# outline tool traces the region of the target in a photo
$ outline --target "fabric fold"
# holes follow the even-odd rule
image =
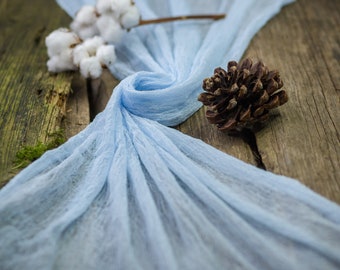
[[[138,0],[137,4],[144,16],[154,17],[187,13],[228,13],[227,19],[216,22],[182,22],[153,26],[145,26],[131,30],[117,48],[118,61],[109,69],[122,81],[116,88],[107,106],[87,128],[58,148],[47,152],[38,160],[22,171],[0,191],[0,255],[1,269],[219,269],[297,269],[340,269],[340,207],[317,194],[295,180],[258,169],[217,150],[201,141],[190,137],[170,127],[183,121],[198,109],[197,95],[201,90],[201,82],[216,66],[225,65],[227,61],[240,58],[253,35],[289,1],[277,0],[213,1],[207,6],[206,1],[196,0],[177,1],[173,0]],[[75,1],[57,0],[71,16],[84,4],[93,4],[95,1]]]

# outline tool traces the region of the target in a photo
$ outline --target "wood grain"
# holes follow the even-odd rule
[[[46,34],[59,26],[68,24],[70,20],[62,10],[52,1],[39,0],[31,1],[19,0],[1,1],[0,31],[0,139],[0,186],[18,171],[12,171],[15,153],[25,145],[35,145],[38,141],[45,142],[50,139],[48,134],[60,129],[62,119],[65,114],[65,106],[70,87],[71,75],[66,73],[55,76],[51,76],[46,69],[47,56],[44,41]],[[53,16],[50,15],[53,9]]]
[[[66,138],[69,138],[77,134],[82,130],[87,127],[90,122],[90,110],[88,94],[86,80],[77,74],[72,78],[71,85],[71,92],[68,97],[66,105],[66,113],[64,118],[62,122],[62,127],[64,131]]]
[[[265,165],[269,171],[295,178],[299,180],[312,189],[336,202],[340,203],[340,155],[339,132],[340,117],[339,112],[340,68],[340,1],[324,0],[300,0],[282,9],[281,13],[272,19],[254,38],[244,56],[262,60],[272,69],[278,69],[285,84],[284,88],[289,92],[290,100],[287,104],[279,108],[272,116],[271,120],[263,129],[256,133],[258,146]],[[249,163],[254,163],[250,152],[240,139],[229,137],[212,129],[204,118],[204,109],[201,110],[179,128],[190,135],[201,139],[223,151],[239,158]]]
[[[280,109],[279,116],[269,123],[268,127],[257,134],[258,145],[262,152],[264,162],[271,171],[298,179],[317,192],[335,201],[340,202],[340,153],[339,132],[340,116],[339,112],[340,68],[340,28],[340,1],[324,0],[314,1],[300,0],[285,8],[266,28],[260,32],[246,54],[251,55],[256,55],[281,72],[285,82],[285,88],[290,94],[290,101]],[[277,41],[270,44],[264,40]]]
[[[340,204],[340,152],[339,135],[340,45],[339,27],[340,23],[340,1],[328,0],[299,0],[285,8],[264,27],[253,39],[244,55],[255,60],[261,59],[272,69],[279,69],[291,101],[274,112],[270,120],[261,130],[256,133],[258,147],[265,165],[269,171],[296,178],[317,192]],[[4,39],[0,41],[0,118],[1,154],[0,172],[8,171],[15,152],[24,144],[46,139],[46,134],[60,126],[64,127],[68,137],[76,134],[85,127],[93,116],[103,109],[117,82],[107,71],[101,79],[88,83],[70,74],[50,76],[45,69],[46,54],[42,40],[47,33],[56,28],[68,25],[69,19],[51,0],[33,0],[36,5],[20,0],[13,0],[0,3],[1,9],[6,8],[8,16],[0,19],[0,24]],[[242,139],[228,136],[209,124],[204,115],[206,109],[202,109],[176,128],[194,137],[199,138],[215,147],[248,163],[255,164],[254,157],[249,147]],[[61,97],[57,94],[48,102],[51,93],[64,93]],[[72,81],[72,95],[67,96]],[[49,15],[53,9],[53,17]],[[39,20],[35,19],[39,13]]]

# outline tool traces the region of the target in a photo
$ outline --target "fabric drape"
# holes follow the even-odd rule
[[[118,60],[109,69],[121,82],[116,88],[106,108],[87,128],[58,148],[48,152],[20,173],[0,191],[0,269],[219,269],[297,269],[340,269],[340,207],[317,194],[295,180],[258,169],[217,150],[201,141],[185,135],[171,127],[184,121],[202,105],[197,100],[203,79],[211,75],[216,66],[225,66],[229,60],[238,60],[257,31],[290,0],[213,0],[209,1],[197,0],[135,0],[144,18],[204,13],[228,13],[227,18],[219,21],[189,21],[137,27],[128,32],[117,47]],[[58,0],[58,2],[72,17],[83,4],[94,4],[94,1]]]

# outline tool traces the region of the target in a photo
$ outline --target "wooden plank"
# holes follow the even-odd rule
[[[86,80],[77,73],[73,78],[71,84],[71,92],[68,97],[66,105],[66,113],[62,125],[64,132],[64,134],[67,139],[77,134],[85,128],[90,122],[90,114],[89,101]]]
[[[53,0],[35,0],[34,4],[30,1],[21,0],[1,1],[0,32],[0,149],[0,186],[18,171],[12,169],[16,152],[25,145],[35,145],[38,141],[47,142],[50,138],[49,134],[60,129],[62,119],[65,113],[65,104],[70,88],[71,74],[61,74],[53,77],[47,72],[46,65],[47,57],[44,42],[45,36],[54,29],[63,25],[68,25],[70,19],[56,4]],[[51,10],[55,11],[52,16]]]
[[[279,70],[285,83],[284,87],[289,93],[290,101],[273,113],[271,121],[260,131],[256,133],[258,146],[264,163],[269,171],[295,178],[319,193],[340,204],[340,162],[339,125],[340,121],[339,108],[340,72],[340,41],[339,36],[340,14],[340,1],[324,0],[312,1],[300,0],[287,7],[255,36],[244,56],[263,60],[270,68]],[[228,138],[216,130],[211,129],[204,118],[204,114],[201,110],[179,128],[191,136],[197,137],[225,152],[248,162],[252,162],[251,153],[245,147],[240,140]]]
[[[264,162],[271,171],[296,178],[317,192],[331,199],[340,203],[340,161],[339,127],[340,119],[339,109],[340,69],[340,46],[339,42],[340,8],[340,1],[325,0],[313,1],[301,0],[288,7],[262,31],[254,41],[247,54],[256,54],[270,65],[280,70],[285,83],[285,87],[290,95],[290,101],[280,109],[280,116],[270,123],[267,128],[258,133],[258,145],[262,152]]]

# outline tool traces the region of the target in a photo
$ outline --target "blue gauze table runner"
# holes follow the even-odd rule
[[[110,69],[115,76],[122,80],[115,90],[105,110],[83,131],[58,148],[48,152],[18,175],[0,191],[0,269],[7,269],[233,269],[283,270],[340,269],[340,207],[313,192],[295,180],[263,171],[219,151],[201,141],[185,135],[169,127],[181,123],[200,107],[197,97],[201,90],[202,79],[212,75],[214,67],[223,66],[230,60],[238,60],[257,31],[290,0],[205,1],[201,0],[137,0],[143,19],[188,14],[213,13],[228,13],[227,19],[219,21],[189,21],[139,27],[128,32],[117,49],[118,60]],[[83,5],[95,1],[59,0],[59,4],[72,16]]]

